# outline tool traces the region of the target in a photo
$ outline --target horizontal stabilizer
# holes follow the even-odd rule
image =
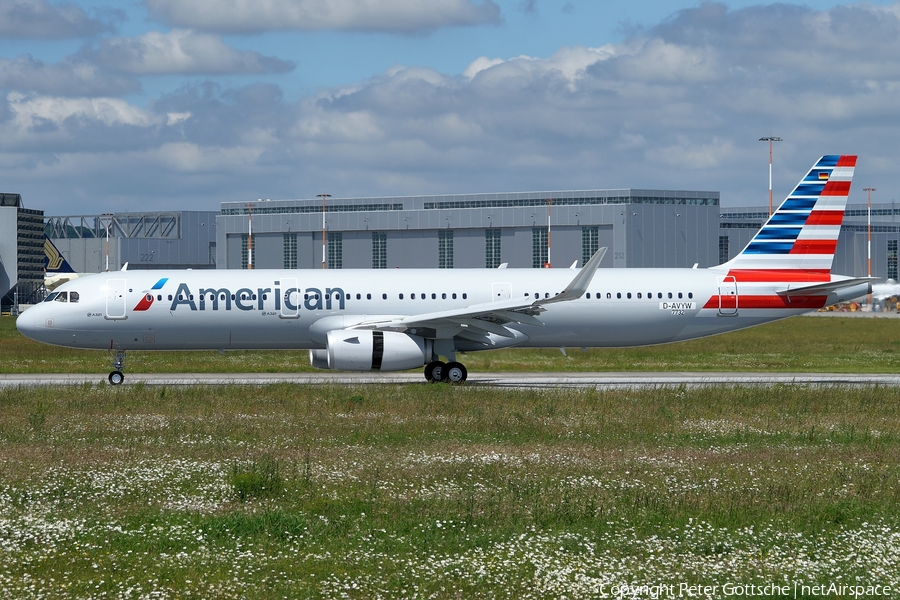
[[[790,287],[785,290],[780,290],[776,292],[778,295],[789,296],[808,295],[828,293],[841,289],[867,283],[871,283],[880,279],[876,277],[861,277],[859,278],[851,278],[828,282],[796,287]]]

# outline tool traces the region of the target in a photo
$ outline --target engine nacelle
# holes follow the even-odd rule
[[[390,371],[406,370],[423,366],[426,362],[426,357],[430,358],[432,341],[420,337],[398,332],[386,332],[366,330],[333,330],[326,334],[326,350],[310,350],[310,362],[313,367],[344,371],[367,371],[371,370]]]
[[[328,369],[328,355],[327,350],[323,349],[309,349],[310,365],[311,367],[319,369]]]

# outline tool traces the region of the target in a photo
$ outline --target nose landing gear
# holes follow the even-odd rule
[[[108,378],[110,385],[118,385],[122,384],[125,378],[124,374],[126,354],[125,350],[115,350],[115,357],[111,365],[114,370],[109,374]]]

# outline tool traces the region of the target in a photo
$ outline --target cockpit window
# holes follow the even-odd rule
[[[63,291],[58,293],[57,297],[55,299],[56,302],[60,302],[64,303],[68,302],[68,292]]]
[[[52,292],[45,298],[44,302],[53,302],[59,293],[60,292]]]
[[[80,298],[79,293],[76,291],[73,291],[69,292],[69,301],[72,303],[78,303]]]

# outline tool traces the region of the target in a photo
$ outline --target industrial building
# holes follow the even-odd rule
[[[18,303],[32,303],[42,298],[44,255],[44,222],[43,211],[25,208],[20,193],[0,193],[0,294],[2,309],[5,313]]]
[[[668,267],[715,264],[718,257],[717,227],[719,216],[719,192],[622,189],[616,190],[566,191],[345,199],[325,198],[323,214],[323,199],[223,203],[217,222],[217,263],[220,268],[246,268],[251,255],[256,268],[322,268],[323,258],[323,225],[326,239],[324,261],[327,268],[494,268],[505,263],[511,268],[561,267],[586,261],[600,246],[610,248],[600,267]],[[253,253],[248,252],[251,226]]]
[[[46,219],[46,233],[76,272],[98,272],[108,270],[118,270],[127,263],[129,268],[148,269],[216,269],[216,220],[218,213],[214,211],[172,211],[170,212],[118,213],[83,216],[51,216]]]
[[[763,207],[721,208],[719,192],[625,189],[617,190],[559,191],[374,198],[323,198],[221,203],[221,211],[185,211],[46,217],[43,228],[77,272],[94,272],[120,268],[127,262],[130,269],[193,268],[212,269],[271,268],[308,269],[323,267],[323,225],[325,230],[324,264],[328,268],[492,268],[505,264],[511,268],[568,267],[574,263],[582,264],[598,247],[609,247],[600,268],[680,267],[711,266],[726,261],[743,249],[769,216]],[[28,274],[31,290],[35,285],[33,250],[23,251],[23,243],[37,235],[29,220],[42,220],[42,212],[22,209],[20,200],[4,200],[16,217],[0,219],[0,255],[8,288]],[[900,236],[900,204],[891,203],[872,206],[872,275],[898,280],[898,240]],[[867,275],[868,206],[851,202],[846,211],[833,268],[836,273],[858,276]],[[19,243],[11,245],[13,226]],[[18,265],[13,279],[9,265]]]

